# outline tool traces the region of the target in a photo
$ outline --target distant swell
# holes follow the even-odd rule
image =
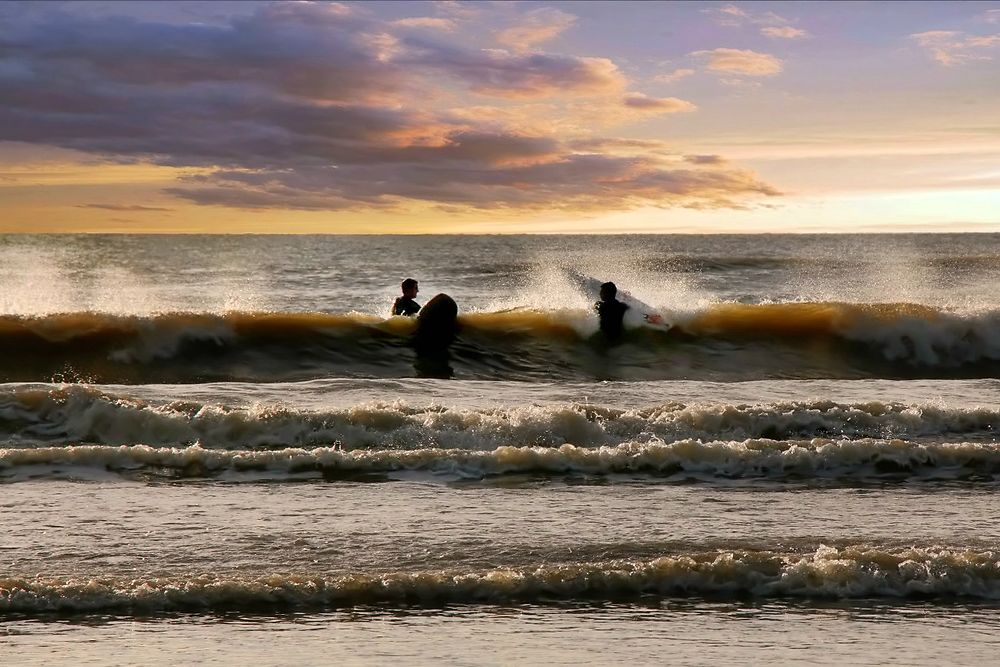
[[[513,601],[540,603],[562,600],[628,600],[650,595],[779,598],[914,598],[929,599],[967,598],[993,600],[1000,598],[1000,558],[996,552],[939,547],[886,550],[861,546],[840,548],[822,547],[812,554],[785,554],[767,551],[731,551],[668,555],[653,560],[555,564],[477,571],[435,571],[350,574],[340,576],[268,574],[254,576],[194,575],[188,577],[80,578],[0,578],[0,612],[27,614],[53,612],[147,612],[216,609],[236,610],[349,607],[360,605],[420,605],[494,603]]]
[[[0,478],[66,476],[73,469],[94,469],[125,473],[140,471],[179,477],[211,477],[260,471],[278,479],[300,473],[317,473],[329,477],[406,472],[423,472],[461,478],[479,478],[509,474],[562,475],[599,475],[618,474],[675,477],[685,482],[693,479],[838,480],[851,483],[883,479],[915,481],[965,480],[995,482],[1000,474],[1000,447],[994,444],[972,443],[917,444],[898,440],[813,440],[805,441],[748,440],[735,442],[685,440],[669,443],[628,443],[610,447],[585,448],[567,444],[557,447],[505,446],[487,451],[450,449],[344,450],[335,447],[291,448],[269,451],[235,450],[210,450],[197,445],[181,448],[158,448],[145,445],[121,446],[74,446],[0,449]]]
[[[445,448],[490,449],[505,445],[615,445],[628,442],[765,438],[778,440],[823,437],[876,438],[993,437],[1000,429],[1000,409],[993,407],[954,408],[931,404],[913,405],[875,401],[849,404],[822,400],[735,404],[694,404],[672,403],[632,410],[581,404],[466,409],[379,402],[313,412],[275,404],[239,407],[191,402],[152,402],[118,396],[93,388],[72,385],[61,388],[24,388],[0,390],[0,437],[13,442],[175,445],[199,442],[203,447],[248,449],[272,447],[338,445],[344,448]]]
[[[753,305],[721,303],[690,314],[673,316],[676,326],[668,332],[652,328],[630,330],[618,346],[609,349],[597,335],[594,313],[576,310],[526,310],[461,315],[461,331],[445,367],[432,372],[470,379],[687,379],[989,377],[1000,374],[1000,312],[959,314],[911,304],[792,303]],[[409,344],[414,322],[403,318],[384,319],[356,314],[234,312],[229,314],[177,313],[143,317],[84,312],[31,317],[0,316],[0,381],[76,380],[125,383],[184,383],[214,380],[281,381],[328,377],[404,377],[428,373]]]

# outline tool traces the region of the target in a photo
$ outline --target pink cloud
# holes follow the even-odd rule
[[[392,25],[396,27],[407,28],[421,28],[451,32],[457,29],[457,25],[455,21],[446,18],[428,17],[411,17],[393,21]]]
[[[738,6],[732,4],[728,4],[720,7],[701,9],[702,12],[712,17],[715,21],[721,25],[733,27],[739,25],[750,18],[749,14]]]
[[[668,73],[655,76],[653,79],[654,82],[663,83],[672,83],[694,75],[696,73],[694,69],[680,68]]]
[[[625,96],[623,103],[626,107],[644,111],[650,111],[660,113],[667,113],[690,112],[694,111],[698,108],[691,102],[674,97],[662,98],[651,97],[640,93],[633,93]]]
[[[522,16],[517,24],[500,31],[496,35],[497,42],[518,51],[526,51],[538,45],[551,40],[572,26],[576,22],[577,17],[557,9],[543,7],[528,12]]]
[[[765,27],[761,29],[761,34],[768,37],[783,39],[803,39],[809,37],[808,31],[790,26],[772,26],[770,27]]]
[[[783,64],[781,60],[772,55],[755,51],[726,48],[718,48],[713,50],[692,52],[692,56],[705,58],[708,63],[707,67],[710,71],[728,74],[737,74],[749,76],[773,76],[781,72],[783,68]]]
[[[714,21],[720,25],[728,27],[740,27],[748,24],[752,25],[767,26],[761,29],[761,33],[768,37],[792,39],[808,37],[807,31],[791,27],[792,21],[772,11],[757,12],[732,4],[728,4],[721,7],[703,9],[702,12],[712,17]]]
[[[993,59],[993,54],[989,52],[993,47],[1000,46],[1000,34],[973,36],[957,31],[935,30],[910,35],[935,61],[944,66],[953,66],[975,61],[987,61]]]

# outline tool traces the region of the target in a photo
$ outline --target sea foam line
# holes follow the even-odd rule
[[[556,447],[502,446],[490,451],[433,448],[398,450],[344,450],[336,447],[294,448],[267,451],[206,449],[197,444],[182,448],[151,447],[147,445],[115,446],[91,445],[0,449],[0,475],[15,476],[24,468],[96,468],[123,472],[153,469],[181,477],[201,477],[233,472],[265,471],[286,474],[313,472],[336,475],[412,471],[472,478],[509,474],[608,474],[691,475],[727,478],[843,477],[863,478],[889,475],[923,479],[948,479],[972,476],[994,478],[1000,471],[1000,447],[994,444],[974,443],[921,444],[899,440],[838,440],[780,441],[755,439],[735,442],[686,440],[667,443],[630,443],[592,448],[567,445]]]
[[[168,577],[0,577],[0,612],[16,613],[192,610],[199,609],[267,609],[291,607],[345,607],[357,605],[439,604],[444,603],[544,602],[554,600],[617,600],[649,595],[676,596],[733,596],[821,598],[955,598],[1000,599],[1000,559],[997,552],[944,547],[886,550],[861,545],[837,548],[822,545],[812,554],[790,554],[767,551],[729,551],[668,555],[651,560],[548,564],[477,571],[443,570],[348,574],[339,576],[272,574],[241,575],[197,574]]]
[[[464,409],[374,402],[341,409],[310,411],[275,405],[235,407],[187,402],[156,403],[108,394],[89,387],[73,386],[54,389],[19,389],[0,392],[0,437],[14,440],[171,445],[198,442],[206,447],[245,448],[340,444],[347,448],[376,447],[432,447],[486,449],[508,444],[558,445],[568,443],[583,445],[613,445],[625,442],[764,438],[781,439],[842,436],[856,438],[910,438],[948,434],[990,433],[1000,431],[1000,411],[994,407],[953,408],[930,404],[912,405],[876,401],[850,404],[821,400],[748,404],[670,404],[631,410],[575,404]]]

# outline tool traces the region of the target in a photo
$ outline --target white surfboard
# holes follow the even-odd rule
[[[637,299],[626,291],[619,288],[617,292],[617,299],[629,306],[624,317],[624,323],[627,328],[635,328],[643,326],[651,327],[665,331],[670,329],[672,325],[663,314],[655,308]],[[566,270],[566,274],[570,279],[588,298],[595,302],[600,299],[600,288],[602,281],[574,270]]]

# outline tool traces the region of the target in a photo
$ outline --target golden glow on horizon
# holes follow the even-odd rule
[[[651,208],[614,212],[574,211],[532,212],[451,207],[446,210],[427,203],[411,202],[395,210],[329,211],[250,209],[199,205],[161,192],[178,184],[179,177],[209,170],[182,169],[146,164],[119,164],[93,161],[74,151],[58,151],[32,162],[22,153],[0,163],[0,190],[5,212],[0,231],[15,233],[385,233],[402,234],[457,233],[671,233],[835,231],[925,231],[937,227],[951,231],[1000,231],[1000,175],[995,166],[1000,158],[1000,139],[985,135],[977,141],[966,135],[953,144],[946,135],[922,135],[889,137],[880,143],[819,139],[767,145],[754,138],[726,138],[713,148],[742,161],[769,182],[781,183],[786,195],[742,210],[694,210],[682,208]]]
[[[119,185],[149,183],[172,184],[177,178],[198,173],[206,173],[211,170],[186,168],[182,169],[148,164],[67,163],[51,163],[36,167],[22,166],[9,167],[0,169],[0,188],[43,186],[54,186]]]
[[[742,210],[722,209],[649,208],[605,213],[590,211],[527,212],[505,209],[491,210],[451,207],[447,210],[417,201],[395,210],[339,211],[248,209],[200,205],[162,193],[163,188],[177,185],[176,177],[194,171],[145,164],[129,165],[58,160],[2,166],[0,185],[5,211],[2,231],[16,233],[382,233],[405,234],[450,233],[650,233],[900,231],[928,231],[936,226],[949,231],[1000,231],[1000,174],[995,167],[1000,147],[988,144],[966,154],[946,155],[942,153],[867,155],[862,147],[840,146],[835,156],[792,157],[780,146],[776,158],[749,162],[766,180],[785,184],[787,195]]]
[[[994,212],[1000,211],[1000,189],[968,189],[959,191],[882,192],[832,196],[791,196],[775,207],[760,207],[743,210],[707,210],[646,208],[607,214],[539,214],[527,219],[520,216],[481,212],[444,215],[429,208],[401,213],[379,212],[333,216],[329,212],[268,210],[248,211],[171,202],[169,211],[110,211],[62,206],[35,206],[8,220],[4,231],[16,233],[271,233],[417,234],[592,233],[704,233],[873,232],[965,231],[1000,232]]]
[[[538,14],[517,5],[469,4],[466,15],[428,16],[443,9],[432,5],[339,5],[335,16],[312,3],[227,7],[195,3],[175,15],[172,4],[111,3],[109,7],[36,12],[41,26],[51,19],[74,40],[38,30],[19,54],[4,57],[0,76],[15,92],[0,108],[12,110],[14,141],[0,141],[0,232],[305,233],[547,233],[1000,230],[1000,138],[994,56],[1000,60],[1000,37],[973,2],[927,13],[902,28],[875,6],[820,8],[808,3],[732,12],[721,6],[639,4],[608,23],[609,8],[595,2],[542,13],[555,22],[535,25]],[[195,44],[182,68],[160,48],[146,52],[141,42],[108,40],[114,19],[152,6],[171,24],[168,48]],[[190,16],[209,11],[221,33],[251,51],[219,47]],[[674,41],[644,30],[652,17],[671,18],[688,39]],[[842,26],[855,23],[868,31],[870,43],[838,42]],[[375,202],[400,196],[394,208],[344,209],[352,201]],[[143,77],[109,62],[109,51],[123,62],[142,60]],[[424,30],[422,49],[408,47],[412,30]],[[964,36],[953,44],[924,41],[947,34]],[[953,50],[947,63],[927,48]],[[219,165],[184,169],[155,163]],[[257,53],[256,40],[279,47]],[[303,63],[322,63],[298,78]],[[324,51],[326,37],[340,46]],[[760,32],[760,21],[779,21]]]

